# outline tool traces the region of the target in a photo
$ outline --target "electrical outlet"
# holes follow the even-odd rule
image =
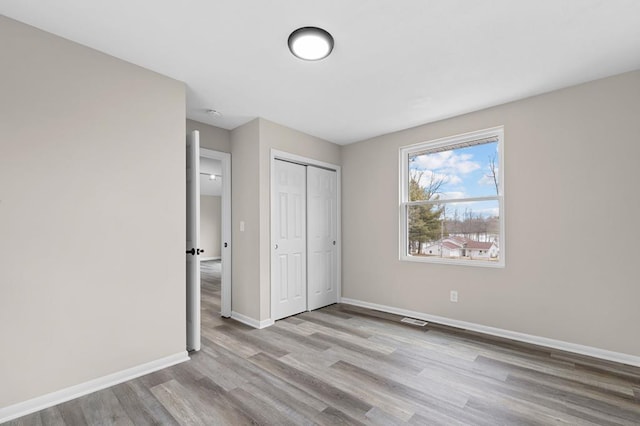
[[[454,290],[453,290],[451,291],[450,292],[450,301],[453,302],[458,302],[458,292]]]

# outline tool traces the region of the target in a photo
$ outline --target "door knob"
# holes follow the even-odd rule
[[[200,254],[205,252],[205,250],[203,249],[197,249],[197,253],[195,254]]]
[[[278,244],[275,244],[275,248],[277,251],[278,247]]]
[[[190,249],[192,250],[187,250],[186,253],[187,254],[195,255],[196,253],[196,249],[194,248]]]

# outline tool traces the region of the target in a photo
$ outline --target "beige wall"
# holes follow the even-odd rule
[[[197,129],[200,133],[200,147],[227,153],[231,152],[231,132],[228,130],[220,128],[188,119],[186,121],[186,127],[188,134]]]
[[[259,203],[259,120],[256,119],[231,131],[232,181],[232,292],[232,311],[255,319],[259,319],[259,290],[260,286],[259,273],[259,240],[260,236],[259,223],[260,218]],[[240,221],[245,222],[245,230],[240,232]]]
[[[331,143],[263,119],[259,118],[233,130],[231,134],[232,162],[232,197],[233,277],[232,310],[255,320],[266,320],[270,318],[270,169],[271,148],[329,163],[340,165],[340,146]],[[239,232],[240,220],[245,221],[245,232]]]
[[[205,250],[203,258],[212,258],[210,257],[220,258],[221,254],[221,196],[200,195],[200,244],[201,248]]]
[[[640,72],[632,72],[489,109],[379,137],[343,147],[343,297],[351,298],[639,356],[640,339],[635,338],[640,321],[638,273],[637,267],[640,207],[640,143]],[[499,269],[403,262],[398,261],[398,148],[404,145],[491,127],[504,124],[505,134],[506,269]],[[459,291],[459,303],[449,303],[449,292],[452,288]]]
[[[0,16],[0,133],[0,378],[0,408],[41,395],[185,351],[185,275],[183,251],[185,227],[184,182],[185,89],[184,84]]]

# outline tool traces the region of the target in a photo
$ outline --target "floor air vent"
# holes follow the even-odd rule
[[[406,317],[401,320],[401,322],[407,323],[418,326],[424,326],[428,324],[427,322],[420,320]]]

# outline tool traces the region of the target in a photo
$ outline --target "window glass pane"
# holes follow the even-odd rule
[[[500,258],[500,235],[499,202],[495,200],[475,202],[455,202],[407,207],[408,239],[408,255],[412,256],[431,257],[475,261],[497,262]]]
[[[409,244],[408,251],[408,255],[418,255],[425,254],[423,250],[424,246],[438,240],[443,235],[443,225],[442,214],[444,210],[442,206],[433,204],[429,205],[408,206],[407,214],[408,234],[408,240]]]
[[[498,195],[498,167],[499,163],[498,152],[498,141],[435,152],[409,154],[409,178],[408,187],[409,201],[468,198]]]

